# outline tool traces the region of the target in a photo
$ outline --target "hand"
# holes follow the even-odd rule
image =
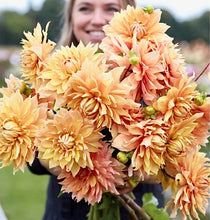
[[[46,169],[52,174],[56,176],[57,176],[61,173],[62,169],[59,167],[50,168],[49,165],[49,163],[44,160],[40,159],[39,160],[41,165]]]

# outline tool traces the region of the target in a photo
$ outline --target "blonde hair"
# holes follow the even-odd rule
[[[69,46],[73,43],[75,46],[78,45],[78,41],[76,39],[73,32],[72,19],[72,13],[74,4],[76,0],[67,0],[64,9],[64,15],[63,28],[62,28],[60,40],[59,39],[58,45],[61,46],[61,45],[66,46],[68,45]],[[135,6],[136,5],[135,0],[120,0],[120,4],[123,10],[124,9],[128,6],[127,5]]]

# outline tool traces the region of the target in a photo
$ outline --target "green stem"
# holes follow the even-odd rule
[[[135,212],[125,201],[121,196],[117,196],[117,198],[125,209],[127,210],[132,220],[138,220],[138,218],[135,213]]]
[[[121,196],[128,205],[134,210],[135,210],[135,211],[139,216],[139,218],[140,216],[142,220],[151,220],[152,218],[138,205],[134,202],[135,201],[131,199],[128,195],[124,194],[121,195]]]

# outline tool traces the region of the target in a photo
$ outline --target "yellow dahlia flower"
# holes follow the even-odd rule
[[[50,169],[59,165],[62,169],[66,169],[68,173],[69,171],[74,176],[79,172],[80,168],[84,168],[88,167],[93,169],[93,164],[90,156],[90,152],[96,152],[101,145],[100,140],[102,136],[94,127],[92,121],[85,119],[78,111],[72,110],[60,109],[53,119],[49,119],[43,129],[39,133],[36,142],[37,147],[38,145],[39,154],[40,158],[49,161]]]
[[[43,63],[55,46],[55,43],[49,40],[47,40],[47,34],[49,23],[46,26],[46,27],[45,31],[42,31],[41,25],[38,23],[33,33],[29,32],[28,33],[24,32],[25,36],[27,40],[23,39],[22,41],[23,47],[23,49],[21,53],[21,63],[22,71],[21,73],[22,75],[28,83],[32,83],[36,86],[37,82],[37,78],[40,74],[43,68]]]
[[[124,175],[122,171],[124,169],[124,165],[112,157],[113,149],[106,146],[100,147],[98,152],[91,154],[91,158],[93,162],[93,169],[87,168],[81,168],[75,177],[69,172],[63,171],[58,177],[59,180],[65,178],[61,183],[62,187],[61,191],[67,192],[68,193],[72,192],[72,198],[76,198],[78,202],[83,199],[92,205],[97,202],[99,203],[101,200],[103,192],[110,192],[113,194],[117,195],[119,194],[116,188],[118,186],[122,186],[124,183],[123,179]]]
[[[160,23],[161,11],[158,9],[149,14],[149,13],[144,12],[143,8],[127,6],[127,10],[121,10],[121,12],[116,12],[113,18],[110,22],[110,24],[106,25],[104,28],[105,34],[109,36],[110,35],[114,33],[117,33],[123,40],[128,46],[131,46],[133,40],[136,41],[140,41],[141,39],[163,41],[168,40],[166,41],[171,40],[165,33],[169,26],[163,23]]]
[[[93,62],[87,60],[84,64],[82,68],[78,73],[73,75],[69,82],[71,90],[68,93],[68,107],[75,109],[79,111],[88,118],[93,119],[96,123],[97,128],[103,127],[107,127],[111,128],[113,122],[120,124],[121,122],[120,116],[129,116],[128,109],[139,108],[139,104],[136,103],[127,97],[128,97],[130,86],[122,82],[120,84],[120,76],[124,68],[122,67],[115,68],[109,72],[105,72],[102,68],[97,67]]]
[[[188,154],[184,160],[179,163],[179,171],[176,175],[176,180],[178,183],[178,188],[177,192],[173,195],[173,199],[166,205],[171,207],[172,211],[171,216],[172,218],[176,217],[178,209],[181,213],[182,219],[186,220],[187,218],[192,220],[192,216],[197,219],[199,219],[198,211],[205,215],[208,204],[208,198],[210,198],[209,190],[210,188],[210,162],[209,158],[206,158],[204,153],[199,152],[195,151]]]
[[[68,93],[66,91],[70,86],[69,81],[73,73],[77,73],[81,68],[84,62],[87,58],[95,63],[95,65],[102,65],[102,59],[103,55],[100,53],[95,54],[97,50],[97,45],[93,46],[91,43],[86,46],[81,42],[76,48],[73,44],[71,47],[65,46],[67,47],[61,47],[61,49],[54,52],[51,57],[47,61],[45,69],[40,77],[44,82],[41,87],[39,91],[41,97],[45,97],[53,95],[56,97],[57,101],[56,105],[59,107],[66,104],[65,102],[64,93]]]
[[[35,151],[34,142],[37,132],[41,127],[43,123],[46,118],[46,106],[39,106],[37,101],[37,97],[29,97],[24,100],[22,96],[18,91],[10,96],[6,96],[2,99],[0,113],[0,162],[4,168],[9,165],[13,162],[14,164],[13,171],[15,172],[20,169],[20,170],[24,171],[27,162],[32,163],[34,159],[34,153]]]

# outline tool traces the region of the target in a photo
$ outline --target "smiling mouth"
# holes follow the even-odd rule
[[[88,31],[87,33],[93,36],[100,37],[100,36],[104,36],[105,35],[103,31]]]

